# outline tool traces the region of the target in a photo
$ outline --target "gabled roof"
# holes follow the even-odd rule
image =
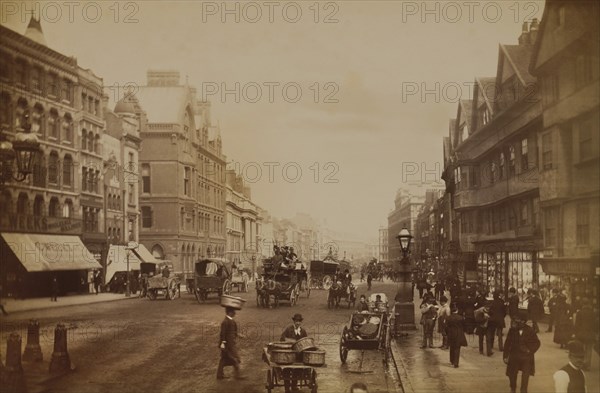
[[[520,45],[506,45],[500,44],[500,52],[498,62],[498,67],[497,80],[501,82],[502,70],[504,62],[502,61],[504,56],[508,60],[519,79],[522,85],[526,86],[531,83],[535,82],[536,78],[529,72],[529,65],[532,53],[533,53],[533,46],[524,44]]]
[[[486,103],[491,115],[493,115],[493,111],[494,107],[493,103],[496,98],[496,93],[497,89],[496,82],[496,77],[476,77],[475,80],[474,93],[473,95],[474,99],[479,98],[478,93],[480,92]]]

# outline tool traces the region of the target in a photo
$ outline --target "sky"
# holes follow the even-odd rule
[[[331,229],[352,233],[363,239],[376,239],[378,226],[385,225],[399,187],[421,195],[426,189],[442,187],[442,138],[448,135],[448,120],[456,116],[458,97],[469,98],[475,76],[496,76],[499,43],[516,45],[523,21],[542,17],[544,1],[417,1],[304,1],[288,2],[122,1],[45,2],[5,1],[0,4],[0,23],[23,34],[32,9],[39,15],[48,47],[78,59],[79,65],[102,77],[112,103],[123,95],[127,84],[144,85],[148,69],[179,70],[182,80],[197,88],[199,96],[212,102],[212,121],[219,124],[229,168],[239,170],[251,187],[253,200],[272,215],[283,219],[301,212],[326,220]]]

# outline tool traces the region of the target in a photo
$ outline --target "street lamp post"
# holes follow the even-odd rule
[[[126,286],[126,292],[125,297],[130,297],[131,295],[130,282],[130,276],[129,259],[131,251],[136,249],[138,248],[138,244],[136,242],[130,241],[126,247],[127,253],[127,259],[126,257],[127,265]]]
[[[31,123],[29,119],[29,113],[25,112],[23,120],[23,128],[26,132],[17,132],[12,142],[8,141],[0,134],[0,185],[4,185],[4,183],[13,180],[19,182],[23,182],[33,171],[33,164],[37,155],[40,150],[40,144],[35,133],[31,133]],[[13,175],[13,163],[16,160],[17,167],[17,175]]]
[[[411,278],[412,267],[408,256],[411,243],[413,237],[410,233],[407,228],[403,228],[396,237],[398,239],[402,253],[402,258],[399,262],[398,270],[399,274],[399,279],[398,290],[395,299],[395,329],[397,333],[408,330],[416,330],[414,314],[413,293]]]

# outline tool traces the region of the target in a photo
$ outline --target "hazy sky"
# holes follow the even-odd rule
[[[230,167],[244,169],[256,202],[277,217],[289,217],[300,211],[326,219],[332,228],[361,235],[365,238],[376,238],[378,225],[385,224],[397,189],[402,186],[420,194],[433,185],[421,182],[422,173],[413,174],[413,168],[433,169],[442,167],[442,137],[448,135],[448,119],[456,115],[456,94],[468,99],[474,76],[495,76],[499,43],[516,44],[524,20],[542,16],[543,2],[529,1],[465,2],[403,1],[275,2],[226,3],[194,1],[92,2],[43,2],[2,1],[1,23],[23,34],[28,20],[27,11],[37,5],[48,46],[64,54],[75,56],[82,67],[92,69],[107,85],[144,84],[147,69],[176,69],[212,103],[213,123],[219,122]],[[234,91],[239,82],[239,103],[234,93],[222,95],[223,88]],[[108,92],[114,97],[124,91],[115,88]],[[262,168],[262,176],[257,176],[256,167]],[[431,91],[423,98],[421,90]]]

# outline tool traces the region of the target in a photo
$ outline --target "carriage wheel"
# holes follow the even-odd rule
[[[290,297],[289,301],[290,307],[294,306],[296,298],[294,289],[293,288],[290,292]]]
[[[220,296],[223,294],[228,295],[231,293],[232,285],[231,281],[227,279],[223,284],[222,290],[221,291]]]
[[[323,284],[323,289],[328,290],[330,289],[333,283],[333,282],[332,278],[328,275],[325,275],[322,282]]]
[[[167,290],[167,299],[172,300],[174,300],[177,296],[177,291],[178,293],[177,286],[177,285],[175,281],[171,281]]]
[[[205,299],[205,293],[203,290],[199,289],[195,289],[195,295],[198,302],[199,303],[203,303]]]
[[[267,370],[267,379],[266,388],[268,393],[271,393],[274,385],[273,386],[272,374],[271,370]]]
[[[152,289],[150,290],[148,290],[148,297],[152,300],[156,300],[157,295],[156,294],[156,290]]]
[[[339,351],[340,359],[343,365],[346,362],[348,354],[348,349],[345,344],[345,339],[342,337],[341,341],[340,339]]]

